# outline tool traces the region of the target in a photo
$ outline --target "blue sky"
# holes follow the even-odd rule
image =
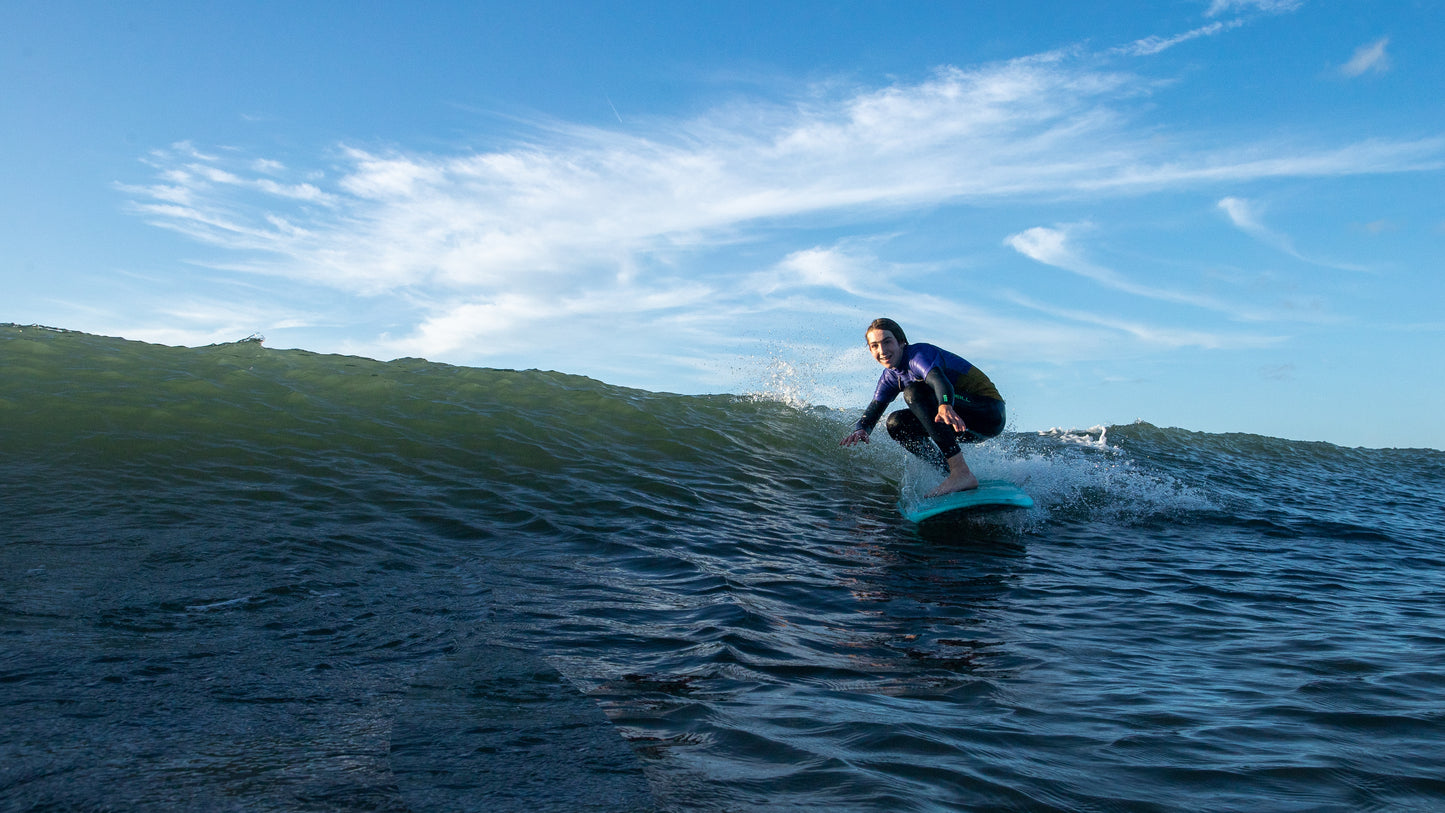
[[[879,370],[863,349],[862,327],[881,314],[979,364],[1002,389],[1016,431],[1133,422],[1370,446],[1445,446],[1445,281],[1445,55],[1445,3],[1363,0],[1180,0],[1157,2],[93,3],[8,1],[0,7],[2,322],[35,323],[167,344],[200,345],[262,334],[270,347],[584,374],[615,384],[684,393],[768,391],[861,410]]]

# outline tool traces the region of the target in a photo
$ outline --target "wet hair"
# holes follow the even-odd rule
[[[908,343],[907,339],[902,329],[896,321],[886,317],[873,320],[865,331],[865,343],[867,333],[876,329],[889,331],[898,342],[899,344],[904,345]]]

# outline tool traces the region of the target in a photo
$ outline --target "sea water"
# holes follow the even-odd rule
[[[756,397],[670,395],[626,389],[575,376],[271,350],[254,341],[186,350],[12,324],[0,330],[0,810],[876,810],[1419,811],[1445,808],[1445,452],[1416,449],[1373,450],[1135,425],[1010,434],[968,451],[977,473],[1021,483],[1036,508],[916,527],[894,505],[930,478],[887,442],[847,451],[837,445],[853,416]]]

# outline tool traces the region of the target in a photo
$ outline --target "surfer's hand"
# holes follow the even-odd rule
[[[840,442],[840,446],[846,446],[850,447],[860,442],[869,443],[869,433],[861,429],[851,433]]]
[[[935,422],[941,423],[960,433],[966,431],[966,425],[962,419],[950,404],[944,404],[939,407],[938,412],[935,418]]]

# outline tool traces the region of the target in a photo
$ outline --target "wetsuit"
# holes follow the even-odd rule
[[[983,372],[961,357],[930,344],[912,343],[903,346],[904,369],[887,368],[880,377],[872,401],[854,429],[871,433],[889,404],[901,393],[909,409],[895,411],[888,417],[887,428],[890,435],[910,452],[946,469],[945,460],[961,452],[959,443],[976,443],[1001,434],[1006,421],[1004,401],[993,384]],[[950,403],[968,428],[959,434],[946,425],[935,421],[939,404]]]

